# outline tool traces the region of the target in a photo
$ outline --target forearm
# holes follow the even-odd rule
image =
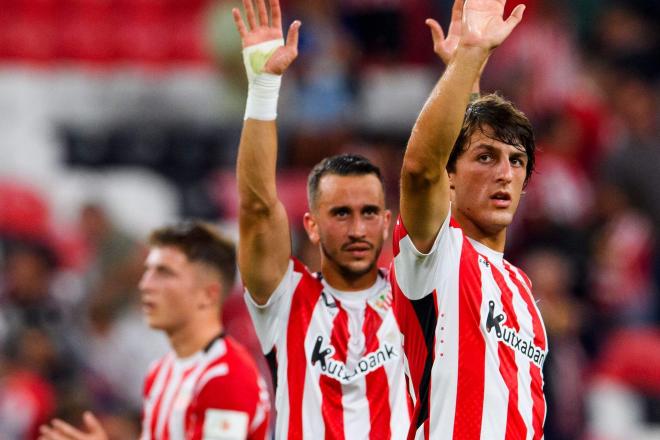
[[[276,168],[277,152],[276,129],[275,121],[262,121],[247,118],[244,123],[237,163],[237,175],[239,199],[239,242],[238,263],[245,285],[257,303],[265,303],[285,272],[291,252],[289,227],[285,208],[277,197],[276,184]]]
[[[473,48],[469,49],[460,47],[440,80],[435,87],[421,112],[413,129],[404,157],[401,179],[401,215],[410,237],[421,252],[429,249],[438,230],[448,212],[449,202],[449,186],[447,173],[445,169],[454,144],[462,125],[464,116],[473,88],[488,55],[487,51]]]

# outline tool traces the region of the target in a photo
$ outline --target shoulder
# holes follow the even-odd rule
[[[215,387],[219,385],[226,386],[227,383],[232,386],[240,384],[240,387],[249,387],[257,382],[259,375],[256,363],[245,347],[230,337],[223,337],[221,349],[214,353],[205,371],[200,377],[198,384],[200,391],[208,387]]]
[[[227,337],[223,339],[226,349],[222,355],[218,356],[210,362],[208,367],[200,377],[197,386],[197,393],[200,406],[206,408],[227,408],[248,411],[252,411],[260,399],[260,393],[265,384],[258,371],[256,364],[245,348],[231,338]]]

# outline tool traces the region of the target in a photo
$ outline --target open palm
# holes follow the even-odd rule
[[[270,21],[264,0],[256,0],[257,12],[256,15],[251,0],[242,0],[247,20],[247,27],[237,7],[231,11],[238,31],[241,37],[243,48],[274,40],[283,38],[281,18],[281,12],[278,0],[269,0],[271,12]],[[280,75],[284,72],[297,56],[297,50],[300,21],[294,21],[289,28],[285,45],[278,48],[272,53],[264,66],[264,72]]]
[[[508,36],[521,20],[525,7],[522,3],[516,6],[509,17],[505,20],[503,16],[506,0],[465,0],[463,11],[463,19],[461,33],[461,43],[466,46],[474,46],[488,49],[492,49],[500,45]]]

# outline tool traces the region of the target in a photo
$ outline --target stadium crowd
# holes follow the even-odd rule
[[[42,101],[32,99],[27,109],[9,101],[0,111],[15,127],[0,121],[0,151],[8,158],[0,173],[0,439],[36,439],[38,426],[55,416],[75,423],[86,408],[96,411],[113,440],[139,437],[142,380],[150,362],[167,351],[166,340],[142,323],[137,285],[144,266],[146,232],[130,222],[144,213],[151,228],[177,217],[206,217],[235,235],[237,218],[235,159],[242,119],[245,79],[230,9],[239,2],[229,0],[184,2],[145,0],[9,1],[0,25],[0,91],[17,84],[16,75],[39,75],[39,90],[54,77],[61,92],[65,82],[79,83],[96,94],[77,107],[93,114],[57,108],[35,122]],[[534,126],[539,153],[536,173],[525,193],[507,248],[508,258],[528,273],[548,332],[550,354],[544,367],[548,405],[545,439],[660,439],[660,242],[660,6],[653,0],[526,0],[526,19],[492,58],[483,76],[482,89],[499,91],[527,114]],[[313,270],[319,270],[319,253],[306,239],[302,226],[306,172],[323,157],[342,152],[360,152],[382,168],[390,209],[398,205],[398,181],[406,138],[421,104],[444,68],[433,53],[431,37],[423,22],[429,16],[448,22],[451,0],[287,0],[285,20],[301,19],[300,57],[284,81],[280,109],[281,138],[279,188],[291,220],[295,255]],[[123,167],[165,181],[164,205],[148,213],[150,204],[121,206],[130,196],[108,197],[104,185],[112,186],[115,180],[96,181],[72,202],[63,203],[57,178],[42,176],[85,171],[81,185]],[[247,347],[267,371],[238,286],[222,310],[226,331]],[[188,104],[188,86],[199,78],[191,70],[208,79]],[[44,147],[57,165],[35,166]],[[33,150],[28,147],[31,132],[46,139]],[[379,261],[386,267],[393,256],[388,242]],[[116,92],[112,116],[100,110]],[[46,122],[47,136],[31,131]],[[25,83],[17,101],[31,96]],[[112,21],[124,23],[113,34]],[[21,114],[29,115],[21,132]]]

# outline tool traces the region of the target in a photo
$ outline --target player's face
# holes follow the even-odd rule
[[[478,130],[470,137],[468,147],[457,159],[455,172],[449,174],[452,191],[452,214],[470,236],[478,240],[482,238],[500,240],[503,246],[507,227],[512,221],[520,200],[526,176],[527,155],[523,150],[488,137],[490,129],[485,129],[486,134]]]
[[[341,176],[327,173],[319,182],[316,207],[312,214],[306,214],[306,228],[311,241],[321,247],[324,273],[330,271],[347,280],[353,282],[369,275],[374,276],[377,270],[376,263],[384,241],[387,237],[391,213],[385,209],[383,188],[379,179],[374,174]]]
[[[142,310],[148,325],[153,328],[165,331],[169,334],[185,326],[194,318],[197,307],[196,300],[200,287],[197,265],[189,261],[186,255],[175,247],[166,246],[151,248],[145,263],[145,271],[140,281],[139,286],[141,292]]]

